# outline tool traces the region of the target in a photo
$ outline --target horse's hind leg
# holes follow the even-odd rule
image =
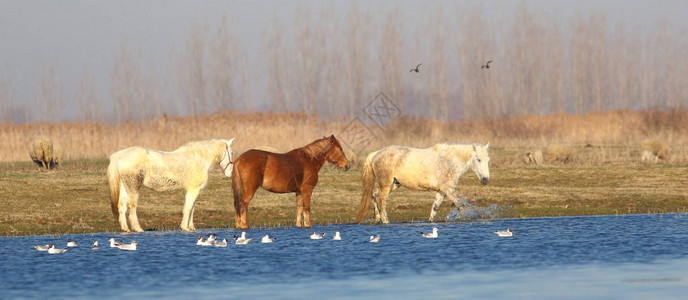
[[[260,185],[254,184],[247,184],[245,181],[244,186],[244,193],[242,198],[238,204],[235,200],[236,222],[235,227],[238,229],[248,229],[249,227],[248,215],[247,215],[250,202],[254,196],[259,186]]]
[[[391,185],[387,185],[383,186],[381,184],[378,200],[377,198],[380,211],[380,218],[383,224],[388,224],[389,222],[386,211],[386,200],[391,190]]]
[[[135,232],[143,232],[143,230],[140,225],[137,216],[137,204],[139,196],[138,192],[133,190],[129,196],[129,199],[127,204],[129,212],[128,216],[129,224],[131,225],[131,229]]]
[[[376,190],[373,195],[372,199],[375,215],[375,221],[377,222],[381,222],[381,218],[379,206],[377,200],[379,197],[379,190]]]
[[[241,200],[237,201],[236,198],[234,202],[235,214],[235,227],[238,229],[240,229],[241,221],[241,210],[242,202]]]
[[[118,220],[120,225],[123,232],[131,232],[127,224],[127,220],[126,216],[129,198],[129,194],[123,183],[120,183],[120,192],[118,202]]]
[[[180,227],[182,231],[195,231],[194,225],[192,221],[192,216],[195,204],[195,201],[200,191],[199,189],[187,189],[185,196],[185,203],[183,209],[183,217],[181,222]]]
[[[444,200],[445,199],[445,195],[439,192],[437,192],[432,206],[429,220],[430,222],[434,222],[437,211]]]

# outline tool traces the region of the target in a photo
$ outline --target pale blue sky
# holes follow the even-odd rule
[[[55,67],[63,89],[63,96],[66,101],[73,99],[84,71],[88,70],[94,78],[102,97],[109,98],[109,75],[120,44],[125,39],[134,49],[139,49],[142,58],[151,62],[162,72],[169,72],[172,53],[181,51],[187,34],[195,22],[215,28],[224,14],[229,15],[230,23],[246,48],[249,58],[248,64],[255,70],[250,79],[253,85],[264,84],[262,55],[261,34],[275,17],[281,19],[285,26],[291,26],[295,10],[313,8],[315,12],[323,5],[330,5],[344,12],[350,7],[349,2],[339,1],[181,1],[175,0],[129,1],[82,1],[74,0],[50,1],[0,0],[0,82],[11,80],[15,101],[26,103],[40,98],[40,83],[43,72],[50,67]],[[686,30],[688,22],[688,1],[590,0],[556,1],[532,0],[527,2],[532,12],[548,12],[566,18],[577,13],[597,12],[606,14],[611,24],[622,22],[629,31],[666,20],[675,28]],[[360,1],[359,7],[365,10],[384,13],[391,8],[399,8],[407,23],[404,28],[413,28],[413,22],[439,5],[470,9],[481,5],[486,13],[495,17],[510,16],[519,2],[502,0],[472,1],[390,1]]]

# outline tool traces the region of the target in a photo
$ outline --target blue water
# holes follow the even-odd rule
[[[232,298],[247,297],[292,299],[313,297],[342,298],[399,298],[474,299],[480,297],[538,299],[565,298],[608,299],[685,298],[688,293],[688,214],[665,214],[661,215],[640,215],[511,219],[482,222],[390,224],[385,226],[369,225],[343,225],[317,226],[311,229],[283,228],[246,231],[253,240],[247,245],[230,245],[226,248],[195,246],[196,235],[212,232],[221,238],[240,233],[232,229],[203,230],[197,233],[170,231],[123,235],[111,233],[53,236],[7,237],[0,241],[0,290],[2,299],[51,297],[90,298],[192,298]],[[79,240],[79,246],[59,256],[33,250],[33,244],[56,244],[60,249],[65,247],[67,239]],[[124,251],[107,247],[110,236],[129,242],[133,239],[140,243],[137,251]],[[439,227],[439,239],[423,239],[417,231],[430,231],[434,227]],[[328,233],[323,240],[309,240],[310,230]],[[261,244],[259,240],[265,233],[278,238],[274,244]],[[514,229],[514,237],[498,237],[493,231]],[[381,241],[377,244],[367,243],[368,235],[381,234]],[[94,238],[100,241],[101,249],[93,252],[89,246]],[[331,241],[334,231],[341,231],[343,241]]]

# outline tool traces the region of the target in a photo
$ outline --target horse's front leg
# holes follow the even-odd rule
[[[144,231],[141,227],[138,220],[137,215],[137,204],[139,196],[138,192],[132,192],[129,197],[129,200],[127,201],[129,213],[128,216],[129,224],[131,225],[131,229],[135,232],[142,232]]]
[[[195,231],[195,228],[193,224],[192,218],[193,210],[194,212],[195,201],[200,191],[199,189],[187,189],[185,196],[185,203],[183,209],[183,214],[182,221],[180,227],[182,231]]]
[[[311,227],[310,216],[310,202],[312,194],[312,190],[303,193],[303,197],[302,195],[303,201],[304,221],[304,227]]]
[[[430,215],[429,220],[430,222],[434,222],[437,211],[441,205],[445,198],[444,194],[440,192],[437,192],[432,206]]]
[[[297,203],[297,212],[296,227],[301,227],[303,226],[302,222],[304,205],[303,195],[300,191],[296,193]]]
[[[452,188],[450,193],[447,194],[452,202],[459,212],[459,215],[463,218],[465,215],[465,210],[464,206],[461,202],[458,194],[454,188]]]
[[[194,205],[192,205],[191,211],[189,215],[189,228],[192,230],[190,231],[195,231],[194,218],[195,206],[195,202],[194,200]]]

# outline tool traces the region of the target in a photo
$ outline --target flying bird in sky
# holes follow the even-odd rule
[[[488,62],[481,66],[481,69],[488,69],[490,68],[489,64],[493,61],[491,60],[488,61]]]
[[[419,72],[419,68],[422,64],[423,63],[419,63],[416,67],[410,70],[410,72],[414,72],[418,73]]]

